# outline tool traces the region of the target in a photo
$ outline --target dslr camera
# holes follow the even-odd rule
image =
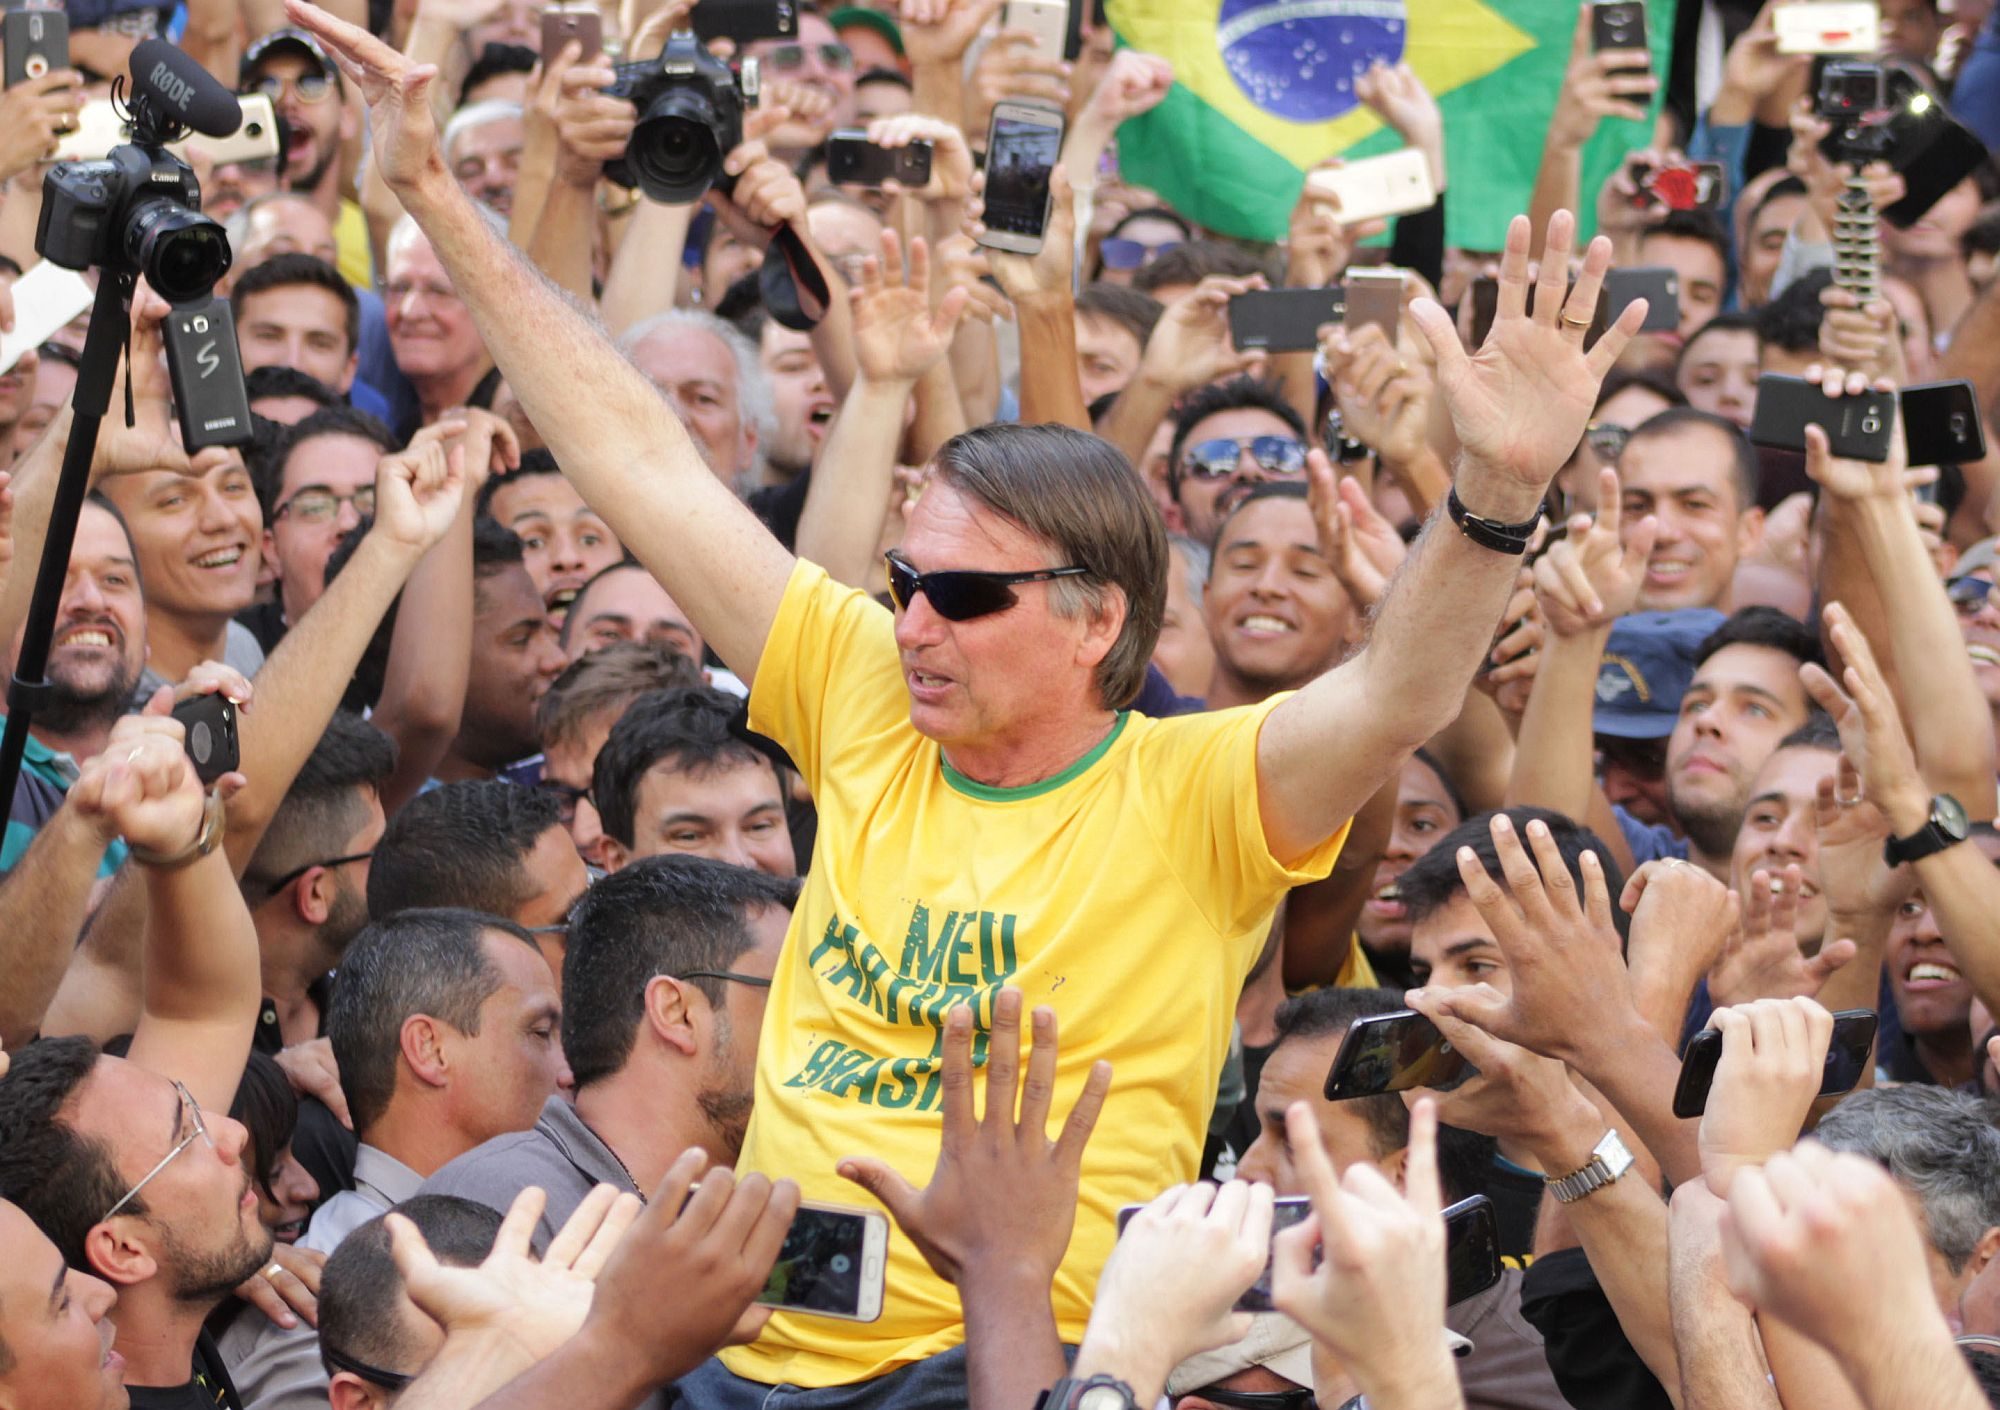
[[[742,142],[744,113],[756,105],[760,86],[757,60],[743,59],[740,74],[702,48],[691,30],[672,35],[658,61],[619,64],[613,84],[605,92],[633,103],[639,115],[625,155],[606,164],[604,176],[621,186],[638,186],[647,197],[664,204],[688,204],[699,200],[712,186],[729,187],[721,167],[727,154]]]

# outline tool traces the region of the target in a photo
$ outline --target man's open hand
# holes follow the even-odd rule
[[[439,75],[435,64],[417,64],[368,31],[333,16],[307,0],[286,0],[287,14],[295,24],[313,34],[361,94],[368,108],[373,159],[389,187],[405,198],[427,179],[449,181],[429,91]]]
[[[850,292],[855,357],[862,374],[876,383],[913,383],[945,356],[971,295],[963,288],[950,289],[933,312],[930,303],[929,248],[922,236],[912,237],[906,262],[895,229],[885,227],[880,236],[881,256],[864,259],[860,281]]]

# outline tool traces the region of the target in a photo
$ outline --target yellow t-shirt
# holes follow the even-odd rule
[[[889,610],[804,563],[795,571],[759,665],[750,704],[752,726],[783,744],[803,771],[819,809],[817,849],[772,987],[757,1060],[755,1105],[740,1166],[798,1179],[808,1200],[865,1205],[866,1197],[834,1172],[841,1157],[875,1154],[920,1187],[929,1181],[940,1143],[939,1065],[944,1014],[962,1001],[975,1005],[977,1062],[999,985],[1010,982],[1059,1013],[1061,1048],[1055,1112],[1067,1112],[1095,1059],[1114,1062],[1113,1088],[1083,1162],[1081,1208],[1053,1300],[1064,1339],[1081,1340],[1097,1276],[1114,1240],[1116,1210],[1195,1176],[1240,990],[1284,890],[1328,874],[1346,829],[1292,870],[1270,857],[1257,805],[1256,738],[1274,704],[1160,721],[1122,714],[1107,739],[1061,775],[1031,787],[1001,791],[965,780],[911,724]],[[961,1302],[900,1233],[892,1230],[883,1315],[872,1324],[779,1314],[756,1345],[723,1353],[733,1372],[767,1384],[830,1385],[869,1379],[962,1342]]]
[[[372,257],[368,224],[360,204],[342,197],[334,225],[339,272],[349,284],[359,289],[373,288]]]

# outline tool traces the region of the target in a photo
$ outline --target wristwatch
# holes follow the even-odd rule
[[[1884,859],[1891,867],[1928,857],[1966,840],[1969,834],[1968,817],[1962,805],[1948,793],[1932,797],[1928,821],[1925,826],[1907,837],[1891,837],[1884,843]]]
[[[1634,1158],[1615,1128],[1608,1131],[1593,1149],[1590,1161],[1577,1171],[1563,1177],[1546,1179],[1547,1188],[1561,1204],[1573,1203],[1616,1181],[1633,1167]]]
[[[1135,1410],[1135,1394],[1129,1384],[1110,1375],[1098,1374],[1083,1380],[1066,1378],[1056,1381],[1037,1401],[1036,1410]]]
[[[1532,537],[1541,520],[1540,512],[1524,522],[1512,524],[1474,514],[1461,500],[1454,485],[1449,492],[1446,505],[1448,515],[1462,534],[1476,544],[1494,551],[1515,556],[1524,555]]]

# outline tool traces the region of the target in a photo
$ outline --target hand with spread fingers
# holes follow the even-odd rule
[[[1315,448],[1307,452],[1306,469],[1309,502],[1318,532],[1320,549],[1357,608],[1366,613],[1385,596],[1390,581],[1409,553],[1401,537],[1373,505],[1365,488],[1352,476],[1337,476],[1325,453]]]
[[[439,76],[435,64],[417,64],[369,31],[340,19],[306,0],[286,0],[286,13],[294,24],[312,34],[359,92],[368,110],[372,156],[386,183],[408,207],[421,188],[432,193],[456,189],[445,163],[430,91]]]
[[[906,262],[895,230],[885,228],[880,237],[881,255],[864,260],[860,281],[850,292],[856,362],[863,376],[878,383],[913,383],[947,354],[953,335],[971,297],[959,287],[947,292],[934,312],[930,303],[929,247],[921,236],[911,238]]]
[[[1811,957],[1801,950],[1796,928],[1804,881],[1801,869],[1794,862],[1777,875],[1760,868],[1753,872],[1745,889],[1740,921],[1708,975],[1709,994],[1717,1005],[1737,1005],[1763,998],[1816,997],[1828,978],[1853,958],[1857,950],[1852,940],[1836,940],[1822,945]]]

